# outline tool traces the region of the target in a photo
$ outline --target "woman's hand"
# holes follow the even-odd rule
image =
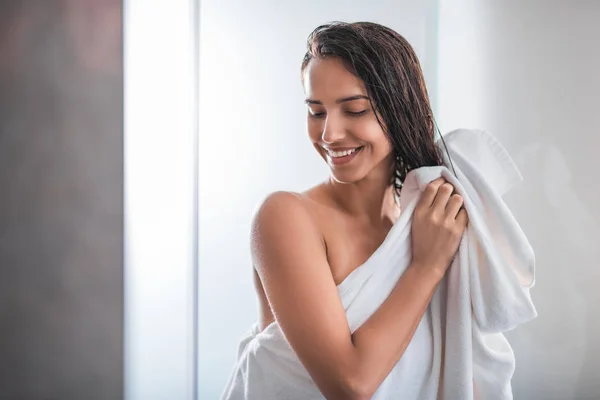
[[[442,177],[430,182],[425,189],[413,214],[411,234],[412,242],[412,263],[422,268],[428,268],[440,273],[440,278],[446,272],[457,250],[469,218],[463,206],[463,198],[458,194],[453,194],[455,188]]]

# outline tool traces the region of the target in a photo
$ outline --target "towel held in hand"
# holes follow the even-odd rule
[[[450,164],[443,146],[444,166],[416,168],[407,174],[400,194],[402,213],[382,243],[367,261],[352,272],[338,287],[351,332],[356,331],[384,302],[411,261],[411,227],[412,215],[422,192],[428,183],[443,175],[463,198],[469,222],[451,266],[437,288],[427,309],[402,357],[377,390],[372,399],[469,400],[512,400],[511,380],[515,365],[514,354],[503,333],[536,317],[537,313],[531,300],[529,290],[534,284],[534,253],[526,237],[501,197],[523,178],[507,151],[491,134],[480,130],[458,129],[443,136],[453,164]],[[257,324],[243,337],[239,346],[236,363],[222,396],[222,400],[300,400],[324,398],[290,346],[276,321],[259,333]],[[436,144],[444,146],[438,137]]]

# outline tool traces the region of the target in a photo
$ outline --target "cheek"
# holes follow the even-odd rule
[[[389,153],[391,150],[391,145],[386,135],[382,132],[381,133],[377,139],[377,143],[382,152]]]
[[[379,154],[388,154],[391,150],[391,146],[387,137],[377,122],[363,126],[358,132],[361,132],[361,140],[369,144],[373,151]]]
[[[371,142],[372,153],[377,162],[378,162],[386,158],[391,152],[391,146],[389,142],[385,136],[382,135],[377,137],[377,139]]]
[[[310,119],[307,122],[307,129],[309,137],[312,142],[319,142],[321,138],[322,131],[322,127],[320,123],[317,121]]]

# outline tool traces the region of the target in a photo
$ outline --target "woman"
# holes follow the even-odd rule
[[[260,304],[259,331],[275,322],[322,394],[329,399],[369,399],[402,356],[412,337],[438,284],[444,275],[457,249],[468,219],[460,196],[453,193],[454,188],[442,179],[431,182],[421,197],[412,221],[412,262],[384,304],[352,335],[336,288],[352,271],[364,263],[379,246],[400,214],[398,203],[402,182],[411,169],[426,166],[442,165],[442,158],[434,142],[434,122],[422,73],[416,55],[407,41],[393,30],[374,23],[335,23],[319,26],[308,38],[308,48],[301,69],[308,110],[308,135],[315,149],[331,169],[331,175],[328,180],[302,193],[276,192],[268,196],[257,212],[252,225],[252,254],[255,271],[255,282]]]

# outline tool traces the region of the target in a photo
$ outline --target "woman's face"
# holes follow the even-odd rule
[[[344,183],[357,182],[370,175],[381,175],[388,177],[391,163],[391,146],[372,109],[363,82],[345,68],[338,58],[312,59],[304,71],[304,87],[308,109],[308,132],[315,149],[328,164],[336,181]]]

